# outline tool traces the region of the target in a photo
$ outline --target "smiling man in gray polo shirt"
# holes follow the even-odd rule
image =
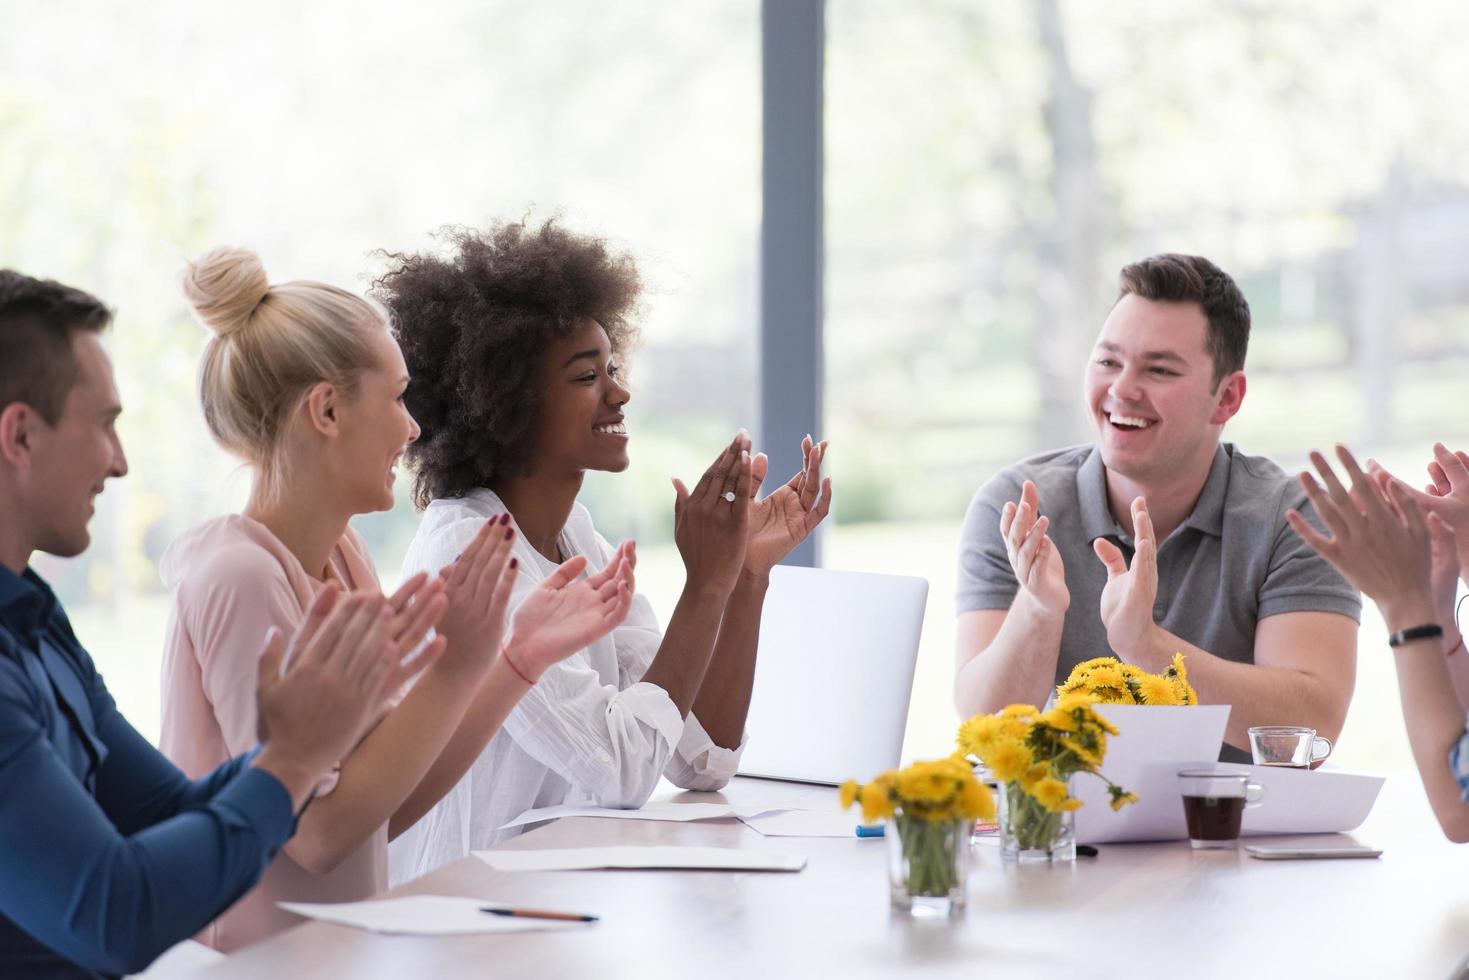
[[[1041,454],[1004,470],[979,489],[966,515],[960,547],[956,705],[964,716],[1019,702],[1042,703],[1078,662],[1110,653],[1152,672],[1161,670],[1181,651],[1201,702],[1231,704],[1224,759],[1248,761],[1247,727],[1263,724],[1304,724],[1335,740],[1344,721],[1354,683],[1360,595],[1288,527],[1284,515],[1290,508],[1313,514],[1299,484],[1266,458],[1251,457],[1220,439],[1223,426],[1241,407],[1247,386],[1243,369],[1250,322],[1248,304],[1233,279],[1205,258],[1162,254],[1128,266],[1120,274],[1120,294],[1098,337],[1084,383],[1086,406],[1097,433],[1095,444]]]

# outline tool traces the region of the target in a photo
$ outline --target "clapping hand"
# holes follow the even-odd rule
[[[688,586],[727,597],[734,586],[744,562],[750,517],[751,458],[749,436],[742,430],[704,473],[692,491],[676,478],[672,481],[675,489],[675,542],[686,567]]]
[[[1158,583],[1157,562],[1157,547],[1154,530],[1144,497],[1133,500],[1131,510],[1134,531],[1135,547],[1131,567],[1127,564],[1120,549],[1110,541],[1099,537],[1094,543],[1094,552],[1107,568],[1108,580],[1101,593],[1100,610],[1110,648],[1122,658],[1136,662],[1148,648],[1148,637],[1157,628],[1153,616]]]
[[[448,648],[441,660],[442,664],[472,679],[482,678],[493,663],[505,631],[506,611],[518,570],[511,554],[514,531],[508,512],[488,519],[458,558],[439,572],[447,602],[438,631],[448,640]]]
[[[296,659],[324,653],[338,633],[347,629],[347,620],[370,608],[372,616],[385,616],[380,649],[372,646],[379,641],[369,634],[353,662],[342,669],[366,671],[365,679],[382,674],[370,703],[386,702],[409,678],[437,660],[445,648],[444,637],[436,637],[409,660],[409,656],[437,624],[447,605],[440,583],[421,572],[405,582],[389,600],[371,591],[353,592],[341,598],[336,585],[329,585],[320,592],[288,643],[278,630],[271,631],[259,665],[260,677],[257,688],[257,738],[264,744],[271,736],[271,715],[278,712],[265,701],[289,697],[290,687],[280,688],[282,678],[296,670]],[[331,630],[324,627],[335,605],[343,608]]]
[[[1038,491],[1034,483],[1028,480],[1023,484],[1020,502],[1007,502],[1000,514],[1000,532],[1005,543],[1007,556],[1020,588],[1045,612],[1052,615],[1064,614],[1069,605],[1069,595],[1062,558],[1054,543],[1048,536],[1049,517],[1039,515]]]
[[[634,592],[635,544],[625,540],[602,570],[585,578],[578,578],[587,566],[586,556],[573,556],[532,591],[517,607],[511,622],[511,635],[505,651],[513,667],[533,683],[552,665],[584,648],[618,626],[627,615]]]
[[[1374,460],[1368,460],[1368,471],[1381,487],[1386,487],[1385,480],[1397,484],[1422,511],[1436,515],[1449,527],[1456,530],[1453,536],[1457,555],[1456,563],[1460,573],[1469,573],[1469,452],[1449,450],[1441,441],[1433,446],[1433,458],[1427,468],[1431,481],[1421,493],[1390,473]]]
[[[1300,473],[1300,481],[1328,533],[1318,532],[1294,509],[1285,516],[1295,532],[1342,573],[1351,584],[1379,604],[1391,630],[1421,623],[1424,616],[1433,615],[1435,563],[1439,579],[1456,569],[1444,554],[1450,550],[1453,530],[1438,514],[1430,512],[1426,520],[1413,490],[1395,479],[1369,478],[1346,447],[1337,446],[1338,457],[1352,484],[1348,491],[1321,452],[1309,454],[1325,488],[1308,473]],[[1434,561],[1435,547],[1441,556]]]
[[[803,464],[799,472],[783,485],[762,500],[756,497],[768,470],[768,457],[763,453],[756,455],[751,465],[749,530],[745,552],[744,569],[762,578],[810,534],[829,512],[831,501],[831,481],[821,477],[821,466],[827,446],[825,440],[816,445],[808,434],[802,441]]]

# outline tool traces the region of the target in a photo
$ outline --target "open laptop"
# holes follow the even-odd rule
[[[851,777],[864,782],[899,763],[928,588],[925,578],[781,566],[774,568],[763,611],[752,699],[746,728],[749,738],[738,772],[742,775],[835,785]]]

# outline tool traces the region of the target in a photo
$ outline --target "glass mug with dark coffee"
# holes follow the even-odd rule
[[[1331,753],[1333,745],[1330,739],[1318,735],[1313,728],[1296,726],[1257,726],[1247,729],[1253,762],[1257,765],[1289,768],[1308,769],[1327,758]]]
[[[1259,805],[1265,794],[1265,787],[1250,781],[1249,774],[1233,770],[1203,768],[1178,772],[1190,845],[1195,849],[1236,848],[1241,831],[1244,809]]]

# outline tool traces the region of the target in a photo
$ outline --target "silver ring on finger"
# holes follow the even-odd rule
[[[733,504],[736,499],[736,495],[734,491],[730,490],[721,494],[721,498],[728,503]]]

